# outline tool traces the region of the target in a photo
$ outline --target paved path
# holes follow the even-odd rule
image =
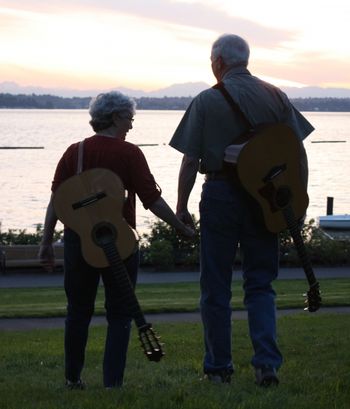
[[[59,317],[57,318],[28,318],[0,319],[0,331],[23,331],[37,329],[64,329],[64,317]],[[199,312],[192,312],[190,313],[176,313],[154,314],[146,314],[146,320],[152,324],[163,323],[177,323],[175,322],[193,323],[200,322],[200,316]],[[320,314],[350,314],[350,307],[337,307],[331,308],[325,307],[316,312],[311,315],[316,316]],[[299,314],[312,314],[302,309],[284,309],[277,311],[277,316],[278,318],[289,315]],[[233,311],[232,316],[232,320],[242,320],[247,319],[247,311]],[[91,323],[93,325],[106,325],[106,321],[104,316],[94,316]]]
[[[58,287],[63,285],[63,274],[48,274],[37,272],[33,273],[28,270],[23,272],[17,271],[0,277],[0,288],[35,287]],[[138,283],[158,283],[181,282],[199,282],[199,272],[149,272],[140,270],[138,277]],[[328,278],[340,278],[345,277],[350,278],[350,267],[337,267],[333,268],[325,267],[313,268],[317,279]],[[279,279],[305,279],[305,274],[301,268],[280,268]],[[240,270],[235,270],[233,274],[234,279],[240,279],[242,274]]]

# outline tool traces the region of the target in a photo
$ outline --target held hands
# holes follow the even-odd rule
[[[192,217],[188,210],[187,209],[182,211],[177,211],[176,216],[177,214],[178,219],[193,230],[195,230],[195,225],[193,221]]]
[[[191,214],[186,210],[184,211],[180,212],[177,213],[177,216],[181,223],[181,228],[177,229],[177,232],[183,236],[190,239],[194,238],[196,234],[195,224],[194,223]]]
[[[182,223],[182,227],[178,229],[176,229],[177,233],[183,236],[188,239],[190,239],[194,238],[196,234],[195,230],[194,230],[190,227]]]
[[[39,250],[38,257],[45,271],[49,273],[53,272],[55,261],[55,257],[54,253],[53,246],[52,244],[41,244]]]

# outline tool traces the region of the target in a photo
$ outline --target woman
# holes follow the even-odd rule
[[[108,324],[103,364],[103,383],[106,388],[122,387],[131,323],[131,318],[123,308],[109,282],[109,268],[97,269],[87,264],[82,255],[79,235],[65,227],[64,236],[65,270],[64,286],[67,298],[67,315],[65,325],[65,368],[66,386],[71,389],[84,389],[85,385],[81,379],[81,374],[84,364],[85,350],[88,337],[88,328],[94,310],[94,306],[100,275],[104,283],[106,316]],[[136,228],[135,195],[139,197],[144,207],[188,237],[192,237],[195,233],[178,219],[161,196],[161,192],[150,171],[146,160],[142,152],[137,146],[125,141],[127,133],[132,129],[133,117],[135,113],[135,101],[117,91],[98,95],[91,103],[89,111],[91,118],[90,124],[96,133],[83,141],[83,152],[82,169],[106,168],[116,173],[121,179],[128,194],[123,211],[123,216],[131,227]],[[58,163],[52,184],[52,195],[46,213],[43,237],[39,254],[42,264],[48,269],[53,267],[54,257],[52,244],[54,231],[57,220],[52,203],[52,197],[60,184],[77,173],[79,142],[68,147]],[[136,284],[138,265],[138,251],[137,251],[124,262],[133,285]]]

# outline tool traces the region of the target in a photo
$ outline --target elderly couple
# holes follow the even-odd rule
[[[144,206],[189,239],[194,235],[194,226],[187,205],[198,171],[206,175],[200,202],[200,308],[204,332],[203,380],[214,383],[229,383],[234,372],[234,366],[231,349],[231,292],[232,268],[238,243],[243,257],[244,302],[248,312],[249,330],[253,351],[251,363],[255,372],[256,385],[266,387],[279,384],[277,372],[283,362],[276,338],[275,293],[271,284],[278,274],[278,236],[267,231],[256,219],[255,213],[240,184],[229,179],[222,167],[225,148],[248,129],[240,112],[234,112],[218,89],[210,88],[195,97],[178,126],[170,142],[171,146],[184,154],[180,169],[178,183],[178,199],[175,215],[163,198],[142,152],[137,146],[125,141],[127,132],[132,129],[136,105],[133,100],[117,91],[98,95],[91,103],[89,111],[94,135],[84,140],[83,169],[108,168],[120,177],[128,194],[123,213],[125,220],[135,229],[135,193],[139,197]],[[64,232],[65,264],[64,286],[67,298],[67,313],[64,338],[66,387],[70,389],[84,389],[85,385],[81,378],[90,323],[100,276],[105,284],[105,305],[108,324],[103,363],[103,383],[105,388],[122,387],[132,318],[124,313],[108,286],[108,268],[98,269],[87,264],[82,256],[79,236],[67,227]],[[211,51],[211,68],[218,82],[223,82],[227,90],[251,124],[282,122],[288,124],[299,138],[302,155],[300,166],[307,170],[307,159],[302,141],[314,128],[291,104],[285,94],[275,87],[252,75],[247,68],[250,53],[248,43],[238,35],[224,34],[213,43]],[[76,173],[79,142],[69,146],[58,163],[52,184],[53,195],[61,183]],[[54,261],[52,241],[57,218],[50,199],[46,215],[44,232],[39,255],[44,266],[51,267]],[[138,257],[137,252],[124,261],[133,285],[137,281]]]

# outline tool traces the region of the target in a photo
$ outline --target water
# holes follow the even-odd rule
[[[10,228],[33,230],[38,223],[43,223],[47,203],[49,199],[51,182],[58,161],[68,145],[93,134],[88,122],[89,116],[86,110],[0,110],[1,146],[44,146],[42,150],[0,150],[0,218],[3,232]],[[316,129],[304,143],[308,153],[310,173],[309,188],[310,204],[308,210],[308,218],[313,218],[326,213],[326,196],[334,196],[334,213],[350,213],[350,185],[348,180],[350,173],[350,113],[304,113]],[[134,128],[128,135],[128,141],[137,144],[156,144],[156,146],[145,146],[141,148],[147,159],[152,172],[163,191],[163,196],[173,209],[176,203],[178,171],[182,155],[167,145],[184,111],[138,111],[134,123]],[[154,218],[151,212],[145,210],[138,201],[137,220],[139,233],[145,231]],[[189,210],[198,216],[198,204],[203,176],[199,174],[189,202]],[[347,143],[311,143],[318,141],[335,141],[342,140]]]

